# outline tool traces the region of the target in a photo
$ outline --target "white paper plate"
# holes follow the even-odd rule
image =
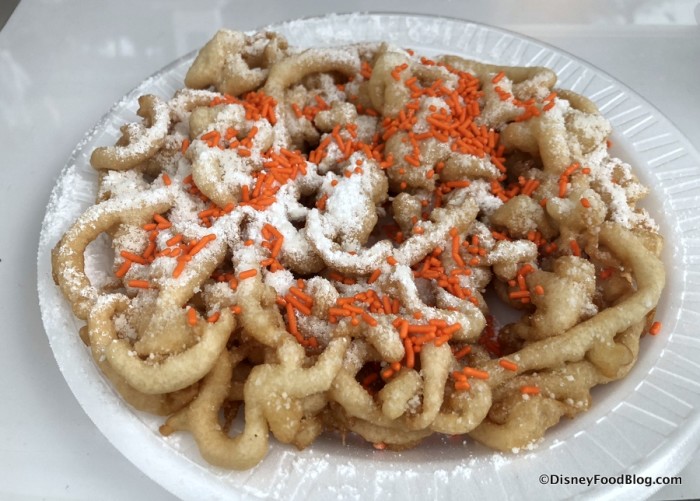
[[[638,175],[653,191],[646,205],[660,225],[668,243],[664,256],[669,281],[657,315],[665,327],[659,336],[643,338],[639,361],[626,379],[594,390],[592,410],[550,430],[544,442],[535,450],[518,454],[495,454],[463,439],[434,439],[403,453],[376,451],[366,444],[341,445],[338,436],[323,437],[303,452],[273,442],[267,458],[251,471],[233,472],[210,467],[201,458],[191,437],[180,434],[165,439],[157,431],[162,419],[134,411],[119,398],[96,368],[77,335],[79,325],[50,277],[50,250],[67,228],[94,199],[96,177],[87,160],[96,145],[114,144],[121,124],[135,120],[136,98],[146,92],[168,97],[179,87],[195,53],[183,57],[149,78],[122,99],[76,147],[52,193],[42,230],[38,258],[38,288],[44,326],[59,367],[82,407],[111,443],[148,476],[176,495],[186,499],[247,499],[270,498],[297,499],[447,499],[566,498],[576,495],[600,498],[643,498],[651,495],[660,485],[540,485],[540,475],[603,476],[636,475],[638,479],[679,473],[700,442],[700,343],[696,335],[700,319],[700,162],[700,156],[674,126],[657,110],[630,89],[593,66],[548,45],[503,30],[454,19],[398,14],[349,14],[299,20],[270,27],[285,34],[292,44],[302,46],[334,45],[367,40],[385,40],[428,56],[447,53],[510,65],[544,65],[559,73],[559,87],[572,89],[593,99],[614,125],[614,153],[633,164]]]

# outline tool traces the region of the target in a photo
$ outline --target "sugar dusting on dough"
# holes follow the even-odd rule
[[[314,166],[309,163],[309,173],[278,192],[277,202],[264,211],[236,209],[238,216],[225,216],[220,218],[209,228],[202,228],[197,214],[206,208],[206,204],[187,193],[184,178],[191,173],[191,167],[184,158],[168,171],[175,183],[168,190],[178,209],[174,211],[173,228],[161,232],[158,237],[161,248],[166,240],[179,233],[195,240],[211,233],[238,246],[244,238],[253,238],[257,246],[261,241],[259,230],[266,223],[274,224],[285,236],[285,252],[305,252],[310,250],[306,238],[316,241],[321,235],[312,232],[303,235],[290,223],[290,218],[303,224],[311,211],[319,211],[300,205],[298,184],[310,183],[317,188],[324,182]],[[640,225],[656,229],[648,214],[632,210],[627,200],[641,194],[643,188],[631,178],[628,165],[609,157],[604,150],[596,150],[586,159],[592,170],[592,178],[601,184],[601,189],[611,197],[610,219],[628,228]],[[344,180],[341,172],[338,185],[334,190],[336,203],[331,205],[327,214],[336,224],[332,224],[325,218],[321,227],[324,234],[338,233],[337,224],[349,229],[358,224],[357,215],[360,205],[357,195],[361,190],[364,176],[354,175]],[[224,164],[225,182],[231,185],[254,184],[249,172],[241,175],[240,158],[233,153],[206,149],[201,142],[194,142],[192,153],[207,162],[218,161]],[[102,186],[101,192],[117,199],[124,198],[126,203],[130,193],[144,190],[143,182],[130,172],[123,176],[110,174]],[[490,192],[489,182],[477,178],[464,192],[474,198],[483,214],[488,216],[504,203]],[[264,272],[264,283],[272,288],[279,295],[285,295],[294,283],[294,275],[287,271]],[[87,270],[97,288],[104,286],[108,281],[104,262],[88,259]],[[332,331],[327,324],[318,322],[312,317],[306,318],[300,317],[300,327],[307,332],[316,332],[321,338],[329,339]],[[328,463],[323,459],[305,457],[301,464],[312,477],[317,477],[327,470]],[[146,231],[135,229],[134,234],[123,237],[123,246],[137,252],[145,246]],[[274,127],[273,149],[278,151],[285,144],[283,139],[289,131],[280,123]],[[191,112],[181,103],[173,103],[167,109],[178,120],[185,121]],[[163,274],[171,274],[174,262],[165,258],[158,258],[151,266]],[[359,134],[367,135],[376,128],[376,120],[361,118],[366,121]],[[434,473],[435,481],[446,481],[452,473],[437,468]],[[629,182],[625,185],[609,182],[614,170],[621,174],[621,178]],[[135,336],[121,317],[117,326],[126,336]],[[496,468],[509,461],[496,454],[492,462]],[[344,94],[326,89],[326,94],[342,100]],[[259,163],[263,160],[255,150],[250,161]],[[396,273],[400,278],[414,283],[409,274]],[[346,257],[349,266],[355,259],[349,253]],[[349,467],[342,471],[351,476],[353,469]],[[154,184],[162,187],[162,179],[158,178]],[[470,472],[467,468],[458,470],[463,474]],[[382,272],[390,269],[382,263]],[[178,131],[178,138],[182,139],[182,131]],[[417,399],[411,405],[418,407]],[[241,218],[247,219],[244,227]],[[410,469],[406,474],[412,476]]]

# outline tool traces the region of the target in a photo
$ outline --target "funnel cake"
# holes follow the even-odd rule
[[[200,52],[185,78],[186,87],[171,97],[142,96],[139,113],[144,122],[125,125],[118,144],[95,149],[90,162],[100,173],[98,199],[65,234],[52,253],[54,279],[79,318],[88,322],[81,332],[97,363],[126,401],[138,408],[168,416],[161,433],[191,432],[205,460],[228,469],[249,469],[265,458],[270,436],[303,449],[324,431],[354,432],[380,448],[404,449],[435,433],[468,436],[495,449],[507,451],[533,445],[564,416],[572,417],[591,406],[590,388],[624,377],[637,359],[640,335],[660,329],[652,320],[665,280],[659,256],[663,242],[655,222],[637,204],[647,192],[624,162],[609,155],[610,124],[587,98],[556,87],[556,75],[550,69],[495,66],[450,56],[429,59],[384,43],[297,50],[274,32],[251,35],[222,30]],[[85,272],[84,249],[103,233],[113,246],[113,281],[96,286]],[[519,320],[500,327],[484,297],[488,289],[521,315]],[[239,407],[244,424],[239,435],[228,431]]]

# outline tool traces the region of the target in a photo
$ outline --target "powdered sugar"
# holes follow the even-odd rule
[[[116,147],[112,150],[118,158],[125,158],[145,153],[151,149],[156,142],[162,140],[167,135],[170,122],[170,111],[166,103],[154,96],[153,95],[151,101],[152,105],[148,109],[149,115],[148,124],[134,123],[126,125],[124,130],[129,140],[128,146],[124,147]]]
[[[585,159],[586,164],[591,170],[592,185],[602,194],[607,197],[607,203],[611,220],[629,229],[639,226],[654,231],[658,231],[658,225],[649,215],[646,210],[632,207],[629,200],[636,200],[646,194],[647,190],[631,175],[631,166],[619,159],[611,157],[603,147],[599,147],[590,153]]]

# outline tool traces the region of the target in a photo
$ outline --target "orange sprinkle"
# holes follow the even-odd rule
[[[290,292],[301,300],[306,302],[310,304],[313,304],[313,297],[305,293],[298,287],[290,287]],[[302,285],[303,287],[303,282]]]
[[[239,274],[239,279],[242,280],[249,278],[255,277],[257,274],[257,270],[253,269],[249,269],[244,271]]]
[[[534,288],[534,292],[538,295],[544,295],[545,292],[543,287],[541,286],[543,285],[536,285]]]
[[[346,303],[343,307],[352,313],[356,314],[360,314],[364,311],[362,309],[358,307],[348,303]]]
[[[156,222],[160,224],[165,224],[169,225],[171,224],[169,221],[159,214],[154,214],[154,216],[153,217]]]
[[[218,131],[211,131],[202,135],[200,138],[201,140],[206,142],[209,147],[214,147],[218,145],[220,141],[221,136]]]
[[[514,372],[518,370],[518,365],[513,362],[505,359],[501,359],[500,361],[499,359],[499,365],[505,369],[510,371],[514,371]]]
[[[328,194],[324,194],[317,200],[316,205],[316,207],[321,211],[325,210],[326,206],[326,202],[328,198]]]
[[[183,259],[184,260],[179,260],[173,272],[173,276],[174,278],[178,278],[182,273],[187,263],[187,261]]]
[[[328,278],[331,280],[339,282],[342,282],[344,277],[338,273],[336,272],[331,272],[328,274]]]
[[[609,267],[602,270],[601,271],[599,275],[601,280],[606,280],[610,278],[614,273],[615,269]]]
[[[399,262],[392,256],[390,256],[386,258],[387,263],[393,266],[397,264]]]
[[[120,254],[123,258],[129,261],[135,262],[139,264],[143,264],[143,265],[147,264],[147,260],[145,259],[141,256],[135,254],[128,251],[121,251]]]
[[[654,336],[659,334],[661,331],[662,327],[662,323],[658,321],[655,321],[652,325],[649,330],[649,334]]]
[[[301,301],[294,296],[289,294],[283,298],[287,301],[288,305],[291,305],[299,311],[305,315],[311,315],[311,309],[307,306],[300,302]]]
[[[580,202],[583,207],[585,208],[589,208],[592,206],[587,198],[581,198]]]
[[[458,360],[471,353],[471,349],[472,349],[470,345],[465,346],[454,353],[455,358]]]
[[[470,385],[467,381],[456,381],[454,385],[456,390],[461,391],[466,391],[470,390],[471,386]]]
[[[407,321],[405,320],[401,320],[399,331],[399,337],[402,339],[407,339],[408,335],[408,331],[409,325]]]
[[[559,187],[558,196],[561,198],[565,197],[567,192],[568,186],[568,177],[562,177],[559,182]]]
[[[198,213],[198,217],[201,219],[208,218],[206,217],[213,216],[217,211],[217,209],[213,208],[209,208]]]
[[[449,188],[465,188],[470,186],[470,182],[466,180],[463,180],[459,181],[448,181],[443,185]]]
[[[197,323],[197,313],[195,309],[191,307],[189,307],[187,313],[187,320],[189,325],[194,327]]]
[[[569,245],[572,252],[574,256],[580,257],[581,255],[581,250],[577,241],[575,240],[571,240]]]
[[[216,234],[208,234],[201,238],[190,250],[188,254],[192,256],[196,255],[199,252],[211,241],[216,239]]]
[[[168,246],[172,246],[177,244],[181,242],[183,238],[183,234],[179,234],[175,236],[166,241],[166,245]]]
[[[270,254],[272,258],[276,258],[278,256],[281,249],[284,241],[284,237],[283,237],[276,239],[272,248],[270,252]]]
[[[343,316],[343,317],[352,315],[351,314],[351,313],[348,309],[335,307],[331,307],[330,309],[329,307],[329,315],[334,316]]]
[[[186,138],[182,141],[181,148],[181,153],[184,155],[188,149],[190,144],[190,140]]]
[[[563,176],[569,176],[575,172],[576,170],[580,168],[580,164],[578,162],[574,162],[564,171]]]
[[[265,236],[266,232],[267,232],[276,238],[283,238],[283,235],[277,229],[277,228],[270,224],[265,224],[263,228],[263,235]],[[266,236],[266,238],[268,238],[269,239],[270,238]]]
[[[131,280],[126,283],[130,287],[136,288],[149,289],[151,286],[149,282],[145,280]]]
[[[492,83],[496,84],[500,82],[501,79],[505,77],[505,73],[502,71],[501,71],[492,79]]]
[[[128,272],[131,266],[132,262],[128,260],[125,260],[115,273],[116,277],[120,278],[124,277],[127,272]]]
[[[220,312],[216,312],[207,318],[207,322],[212,323],[213,323],[217,322],[220,317]]]
[[[372,67],[366,61],[362,61],[361,66],[360,75],[366,79],[370,79],[372,72]]]
[[[462,328],[461,324],[460,323],[456,323],[449,326],[443,328],[442,331],[443,335],[447,335],[450,336],[454,333]]]
[[[437,330],[436,326],[432,325],[414,325],[408,324],[408,332],[411,334],[434,334]]]
[[[172,182],[169,176],[165,173],[164,172],[162,178],[164,183],[166,186],[170,186]]]
[[[151,261],[156,248],[156,244],[152,241],[150,241],[148,245],[143,254],[143,258],[147,259],[147,260]]]
[[[406,367],[410,369],[415,367],[415,355],[413,347],[413,344],[410,339],[406,338],[404,341],[404,345],[406,361]]]
[[[235,137],[236,135],[237,137],[238,132],[237,130],[231,127],[230,127],[226,129],[224,137],[227,141],[229,141]]]
[[[404,160],[408,163],[418,168],[421,164],[420,165],[420,161],[416,156],[410,155],[404,155]]]
[[[289,327],[289,331],[293,334],[299,333],[298,332],[296,320],[295,312],[293,307],[289,302],[286,305],[287,320]]]
[[[539,387],[535,386],[526,385],[521,387],[520,390],[522,394],[533,395],[539,395],[540,391]]]
[[[373,283],[378,279],[381,274],[381,270],[377,269],[373,271],[368,280],[368,284],[372,284]]]
[[[235,314],[239,314],[242,312],[242,308],[238,305],[234,305],[230,307],[231,312]]]
[[[366,312],[362,310],[361,315],[362,319],[369,325],[374,327],[374,326],[378,325],[378,323],[376,319]]]
[[[522,193],[529,196],[539,187],[540,183],[540,181],[535,179],[529,179],[525,184],[522,189]]]
[[[518,287],[522,290],[526,290],[527,288],[526,282],[524,276],[521,274],[520,273],[517,277],[517,281]]]
[[[450,335],[443,335],[436,338],[435,338],[434,342],[435,346],[441,346],[449,341],[451,337]]]
[[[534,267],[529,263],[525,263],[517,272],[518,275],[522,275],[524,276],[531,273],[535,271]]]
[[[465,376],[484,380],[489,379],[489,375],[488,372],[480,370],[470,367],[464,367],[462,370]]]

